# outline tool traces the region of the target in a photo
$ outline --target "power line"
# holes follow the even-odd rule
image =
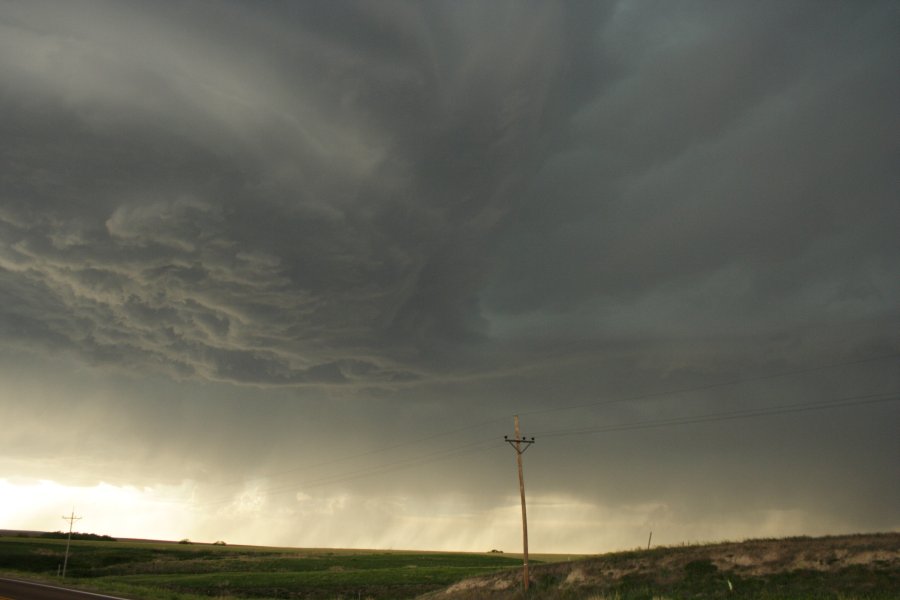
[[[620,403],[646,400],[663,397],[708,390],[723,387],[733,386],[810,373],[837,368],[862,364],[900,357],[900,353],[871,357],[869,358],[828,364],[747,378],[742,378],[677,389],[591,402],[543,409],[520,413],[520,415],[533,415],[610,405]]]
[[[539,432],[535,435],[547,438],[594,434],[611,432],[666,428],[691,424],[772,416],[783,414],[798,413],[848,407],[872,405],[900,400],[900,391],[852,396],[818,402],[811,402],[678,417],[604,426]],[[299,489],[309,489],[376,476],[431,464],[475,453],[490,451],[505,445],[495,438],[485,438],[480,440],[462,445],[366,468],[294,483],[258,490],[258,493],[272,496],[293,492]],[[198,507],[227,504],[235,501],[234,496],[192,505]],[[180,504],[193,504],[188,500],[173,500],[168,502]]]
[[[704,385],[567,406],[550,408],[519,413],[523,415],[532,415],[603,406],[632,401],[638,401],[749,383],[868,363],[900,357],[900,352],[863,359],[833,363],[754,377],[717,382]],[[450,430],[320,462],[275,472],[249,479],[234,480],[209,486],[213,488],[240,484],[307,471],[359,458],[363,458],[466,431],[480,428],[506,420],[507,416],[482,421]],[[552,437],[667,426],[709,421],[763,416],[785,412],[799,412],[788,406],[768,409],[750,409],[733,413],[718,413],[658,421],[650,421],[597,428],[587,428],[541,433],[542,436]],[[422,456],[390,462],[370,468],[309,480],[301,484],[306,488],[320,486],[417,466],[446,459],[471,447],[486,443],[495,438],[489,438]],[[296,490],[300,483],[266,488],[260,492],[278,494]],[[820,410],[844,405],[815,405],[801,405],[806,410]],[[221,504],[233,501],[233,497],[199,505]],[[191,502],[183,500],[161,501],[182,504]]]
[[[620,403],[646,400],[748,383],[756,382],[873,362],[900,357],[900,353],[891,354],[834,363],[746,378],[711,383],[687,388],[683,388],[572,405],[520,412],[520,416],[527,416],[585,408],[590,408]],[[430,435],[420,437],[357,453],[343,456],[319,462],[268,473],[249,479],[239,479],[208,485],[209,489],[237,485],[244,485],[249,482],[266,480],[272,477],[281,477],[289,474],[306,472],[323,467],[387,452],[420,443],[432,441],[436,439],[506,421],[512,415],[506,415]]]
[[[858,406],[898,401],[900,397],[900,392],[885,393],[856,396],[814,403],[805,403],[757,408],[718,413],[713,413],[665,419],[642,421],[624,424],[543,432],[536,434],[542,437],[558,437],[643,429],[660,428],[689,424],[769,416],[781,414],[798,413],[845,407]]]
[[[900,400],[900,391],[885,393],[860,395],[824,401],[746,409],[732,411],[644,421],[606,426],[538,432],[539,437],[558,437],[646,429],[654,429],[700,423],[772,416],[782,414],[799,413],[837,408],[870,405]],[[493,438],[487,438],[475,442],[414,457],[357,470],[286,485],[258,490],[259,494],[276,495],[292,492],[298,489],[308,489],[375,476],[430,464],[469,454],[490,450],[504,445]],[[201,503],[194,506],[208,506],[226,504],[234,501],[234,497]]]

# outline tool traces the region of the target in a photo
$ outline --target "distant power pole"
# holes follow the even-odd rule
[[[71,515],[61,517],[65,520],[69,521],[70,524],[66,547],[65,556],[62,572],[62,577],[64,578],[66,574],[67,563],[69,554],[69,550],[72,532],[74,521],[81,519],[83,517],[75,517],[73,508]]]
[[[529,439],[520,437],[519,418],[517,414],[514,418],[514,425],[515,439],[509,439],[507,435],[503,438],[516,450],[519,484],[521,501],[523,534],[523,581],[524,589],[527,593],[529,586],[528,561],[529,561],[528,548],[527,519],[522,459],[522,455],[535,441],[534,437]]]

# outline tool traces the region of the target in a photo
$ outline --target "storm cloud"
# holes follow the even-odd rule
[[[897,392],[896,360],[874,360],[900,354],[900,204],[897,200],[900,15],[894,2],[270,2],[170,3],[8,2],[0,9],[0,340],[7,375],[31,363],[61,365],[86,391],[102,379],[131,399],[106,404],[136,440],[128,459],[141,461],[166,412],[127,422],[155,402],[179,412],[192,424],[212,418],[236,445],[186,442],[196,431],[172,436],[195,453],[197,469],[173,479],[212,477],[217,453],[226,453],[241,474],[289,466],[285,458],[251,458],[255,443],[288,437],[278,421],[322,419],[300,427],[319,441],[325,430],[353,430],[362,440],[385,441],[436,421],[451,427],[532,411],[539,430],[550,432],[588,421],[603,424],[754,406]],[[740,388],[696,393],[682,403],[621,402],[596,410],[597,402],[793,372],[828,364],[852,366]],[[545,483],[558,502],[577,513],[597,487],[563,476],[561,449]],[[862,462],[881,456],[862,488],[898,500],[897,485],[873,483],[883,475],[885,441],[854,456]],[[606,500],[651,515],[658,498],[636,480],[632,491]],[[695,459],[713,442],[671,441]],[[474,474],[486,487],[483,510],[496,510],[491,476]],[[22,424],[38,422],[38,416],[3,400]],[[631,462],[655,473],[654,456],[636,452]],[[885,503],[873,527],[897,526]],[[760,460],[734,455],[732,464],[753,472]],[[823,443],[816,433],[796,434],[803,448]],[[27,462],[30,450],[10,446],[9,455]],[[823,471],[807,495],[828,489]],[[839,507],[820,508],[836,524]],[[876,409],[895,419],[895,406]]]

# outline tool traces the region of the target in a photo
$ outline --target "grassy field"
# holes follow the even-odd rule
[[[568,563],[538,565],[532,570],[531,589],[527,595],[522,593],[519,572],[508,572],[478,577],[457,583],[446,590],[428,594],[431,600],[672,600],[678,599],[769,600],[900,600],[900,533],[866,535],[756,540],[743,542],[656,548],[606,554]]]
[[[794,538],[671,547],[611,553],[562,563],[568,556],[548,555],[533,561],[531,591],[526,595],[521,592],[521,562],[517,555],[493,554],[276,548],[140,542],[72,541],[66,584],[143,600],[274,599],[407,599],[422,595],[433,600],[636,600],[717,599],[740,600],[900,600],[900,533],[814,538]],[[0,536],[0,572],[52,582],[64,556],[65,540]]]
[[[192,600],[203,598],[267,599],[292,598],[333,600],[338,598],[405,599],[444,587],[471,576],[500,571],[520,565],[519,559],[501,554],[437,553],[275,548],[172,543],[84,541],[72,540],[65,584],[143,599]],[[64,556],[65,540],[0,536],[0,571],[29,578],[59,581],[55,576]]]

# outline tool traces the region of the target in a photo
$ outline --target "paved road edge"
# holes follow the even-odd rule
[[[39,587],[68,591],[99,598],[102,598],[110,600],[133,600],[126,598],[98,593],[75,588],[71,588],[36,582],[28,580],[8,577],[0,577],[0,581],[7,581]]]

